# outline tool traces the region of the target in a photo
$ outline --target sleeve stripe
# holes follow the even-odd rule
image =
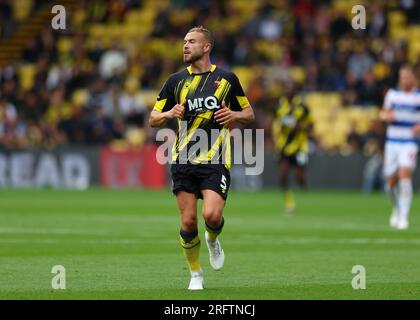
[[[250,106],[250,104],[246,96],[236,96],[237,99],[239,104],[240,105],[242,109],[244,109]]]
[[[167,99],[163,99],[159,101],[156,101],[155,105],[154,106],[153,110],[160,112],[162,112],[163,109],[166,103]]]

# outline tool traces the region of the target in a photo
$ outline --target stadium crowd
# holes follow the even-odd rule
[[[172,43],[180,43],[189,27],[202,24],[214,32],[216,45],[212,53],[212,62],[223,68],[253,67],[254,71],[245,88],[248,97],[256,112],[256,127],[270,130],[273,110],[277,107],[285,81],[297,82],[301,93],[316,92],[339,92],[343,107],[381,106],[385,91],[396,84],[399,66],[409,61],[409,42],[390,39],[388,13],[395,9],[403,12],[409,24],[420,23],[419,4],[415,1],[371,1],[367,9],[367,29],[356,30],[351,27],[351,15],[335,8],[332,0],[261,1],[253,14],[246,19],[235,19],[239,13],[232,1],[187,0],[158,1],[153,26],[144,41],[149,42],[159,39]],[[94,24],[118,24],[124,22],[130,10],[141,10],[147,1],[143,0],[94,0],[80,2],[80,10],[85,15],[77,21],[78,14],[70,12],[67,30],[53,30],[48,23],[40,34],[28,40],[22,54],[0,70],[0,146],[6,148],[51,147],[61,144],[104,144],[122,140],[138,146],[154,136],[146,124],[147,116],[153,102],[145,93],[158,91],[167,76],[183,67],[181,50],[152,55],[141,47],[143,42],[124,42],[118,36],[106,44],[89,36],[89,27]],[[383,139],[383,127],[380,122],[374,122],[369,130],[362,135],[352,131],[348,136],[346,149],[356,153],[363,149],[370,138]],[[10,1],[0,0],[1,38],[11,37],[15,27]],[[24,66],[32,66],[31,84],[24,84]],[[64,36],[72,44],[66,51],[60,47],[60,41]],[[420,76],[420,56],[414,64]],[[322,149],[322,143],[314,136],[315,143]],[[173,12],[185,13],[180,19]]]

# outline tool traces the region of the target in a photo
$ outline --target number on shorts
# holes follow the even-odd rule
[[[222,175],[221,183],[220,185],[222,189],[227,189],[226,183],[226,179],[225,175]]]

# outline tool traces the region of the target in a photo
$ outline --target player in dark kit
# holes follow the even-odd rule
[[[178,119],[179,128],[176,140],[173,147],[171,172],[173,183],[173,191],[176,196],[181,218],[180,240],[191,274],[189,290],[203,290],[203,272],[199,261],[200,240],[197,227],[197,199],[203,199],[202,212],[206,227],[205,238],[209,250],[210,264],[216,270],[220,270],[224,263],[224,252],[218,238],[224,225],[223,212],[230,184],[230,176],[229,171],[231,164],[230,137],[228,125],[235,121],[244,124],[254,121],[254,113],[235,74],[221,69],[210,63],[210,53],[214,43],[211,33],[201,26],[189,30],[184,39],[183,53],[185,62],[191,64],[188,68],[171,75],[160,92],[149,120],[151,127],[162,127],[171,119]],[[188,152],[202,139],[207,140],[207,148],[201,148],[196,152]]]
[[[276,111],[272,129],[273,137],[275,148],[278,158],[278,166],[282,189],[284,190],[285,208],[287,213],[292,213],[295,209],[295,203],[292,191],[289,184],[289,174],[292,168],[295,168],[295,177],[298,184],[304,188],[306,187],[305,170],[308,159],[308,154],[309,138],[312,132],[313,122],[310,111],[306,105],[302,102],[300,97],[296,95],[296,85],[290,81],[286,86],[285,96],[280,99],[279,105]]]

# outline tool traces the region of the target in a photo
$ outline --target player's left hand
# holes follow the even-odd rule
[[[225,101],[222,101],[222,108],[215,112],[215,120],[222,125],[225,125],[231,122],[235,121],[235,112],[230,109],[226,107]]]
[[[414,134],[419,135],[420,133],[420,124],[418,124],[414,126],[412,130]]]

